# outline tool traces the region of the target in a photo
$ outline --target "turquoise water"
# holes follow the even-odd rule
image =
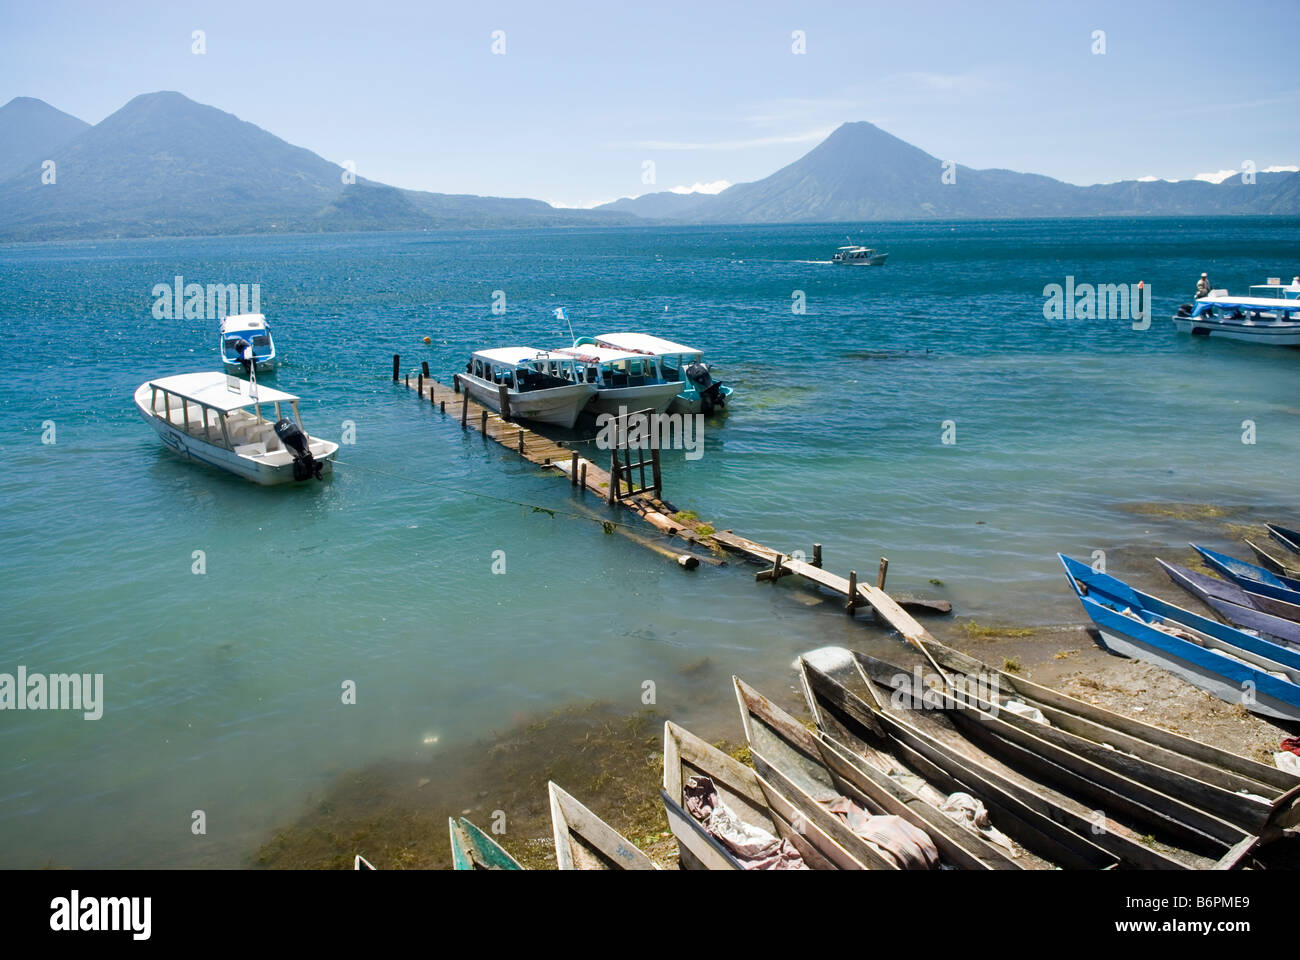
[[[1229,290],[1300,272],[1298,221],[1126,220],[426,234],[121,241],[0,247],[0,321],[11,337],[1,392],[0,671],[104,673],[105,716],[0,712],[0,866],[232,866],[339,776],[381,758],[413,758],[483,737],[537,711],[595,696],[638,710],[643,681],[656,681],[659,708],[686,721],[715,722],[734,711],[725,678],[735,671],[772,690],[789,683],[789,660],[814,643],[872,643],[871,630],[788,586],[755,586],[750,568],[735,565],[686,573],[598,525],[470,495],[469,491],[568,510],[567,486],[474,437],[388,381],[393,352],[412,370],[424,359],[445,382],[473,347],[514,342],[553,346],[568,335],[551,311],[564,305],[578,334],[637,328],[703,346],[738,393],[729,418],[709,424],[703,459],[664,458],[667,497],[721,526],[786,550],[823,542],[827,567],[871,571],[888,554],[892,587],[923,592],[933,576],[962,615],[1035,623],[1078,621],[1053,554],[1177,544],[1176,532],[1124,505],[1170,501],[1264,508],[1296,520],[1300,352],[1190,339],[1167,321],[1203,269]],[[173,458],[135,413],[130,394],[146,378],[216,366],[216,321],[153,319],[151,288],[178,275],[194,283],[256,283],[284,361],[275,384],[306,397],[302,418],[313,433],[337,440],[347,419],[357,432],[332,480],[295,489],[263,489]],[[1071,276],[1088,283],[1147,282],[1156,305],[1150,330],[1134,331],[1127,320],[1045,321],[1043,287]],[[885,269],[841,268],[822,262],[846,235],[892,252]],[[192,811],[207,813],[207,835],[190,833]],[[941,444],[942,421],[956,421],[956,444]],[[357,705],[340,703],[345,680],[357,683]],[[1254,420],[1258,442],[1242,444],[1242,421]],[[806,291],[807,314],[791,312],[794,290]],[[492,314],[493,290],[506,291],[506,313]],[[193,551],[206,552],[206,574],[191,573]],[[505,550],[506,574],[491,573],[494,550]],[[56,443],[41,443],[45,420],[55,422]]]

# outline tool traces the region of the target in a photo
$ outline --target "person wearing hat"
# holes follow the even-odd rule
[[[1196,288],[1196,298],[1200,299],[1208,296],[1211,291],[1211,287],[1207,273],[1203,272],[1201,275]]]

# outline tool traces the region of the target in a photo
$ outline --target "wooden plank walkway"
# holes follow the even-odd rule
[[[857,583],[855,572],[845,579],[820,567],[820,544],[814,546],[814,563],[798,560],[727,530],[718,530],[691,514],[685,514],[652,489],[619,496],[616,504],[632,512],[670,538],[675,537],[696,548],[704,548],[716,554],[729,553],[770,568],[756,573],[756,579],[774,581],[786,576],[797,576],[844,598],[846,611],[851,614],[861,607],[869,607],[877,618],[913,642],[935,639],[904,608],[905,603],[925,612],[948,613],[952,608],[944,601],[893,598],[879,585]],[[554,470],[569,479],[570,485],[595,494],[608,503],[611,473],[568,446],[504,418],[460,391],[418,373],[414,378],[408,372],[401,382],[448,416],[459,420],[464,430],[474,430],[530,462]],[[398,357],[394,358],[393,379],[398,382]],[[887,562],[882,560],[880,578],[882,584]]]

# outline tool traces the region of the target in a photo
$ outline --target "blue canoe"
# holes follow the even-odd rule
[[[1264,568],[1227,555],[1191,544],[1211,568],[1233,581],[1246,592],[1255,606],[1269,614],[1300,622],[1300,580],[1274,574]]]
[[[1291,646],[1300,647],[1300,624],[1259,610],[1251,601],[1249,595],[1235,583],[1210,576],[1156,558],[1156,562],[1162,567],[1173,582],[1212,608],[1230,623],[1239,628],[1259,633],[1270,639]]]
[[[1300,652],[1197,615],[1130,587],[1115,577],[1094,572],[1089,566],[1058,554],[1070,581],[1085,610],[1099,630],[1105,647],[1122,655],[1151,662],[1230,703],[1238,703],[1261,715],[1294,721],[1300,720]]]

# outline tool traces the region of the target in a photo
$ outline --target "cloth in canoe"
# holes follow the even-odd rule
[[[1012,857],[1018,856],[1018,852],[1010,839],[1004,834],[992,825],[987,809],[982,802],[967,793],[958,791],[950,795],[940,804],[939,809],[952,819],[964,824],[977,832],[991,842],[1007,850]]]
[[[839,797],[825,804],[827,810],[841,819],[853,833],[875,848],[886,859],[893,862],[900,869],[934,869],[940,866],[939,853],[928,835],[924,831],[898,816],[888,815],[872,815],[846,797]]]
[[[1289,737],[1283,739],[1280,743],[1280,750],[1287,751],[1300,755],[1300,737]]]
[[[683,798],[686,809],[708,833],[725,846],[746,870],[792,870],[809,869],[790,840],[777,837],[762,828],[745,822],[721,800],[712,779],[704,775],[690,776],[683,786]]]
[[[1270,670],[1219,648],[1205,646],[1197,633],[1172,625],[1163,620],[1146,621],[1130,608],[1124,608],[1120,613],[1168,635],[1193,643],[1221,656],[1265,673],[1275,678],[1290,682],[1290,678],[1284,671]]]

